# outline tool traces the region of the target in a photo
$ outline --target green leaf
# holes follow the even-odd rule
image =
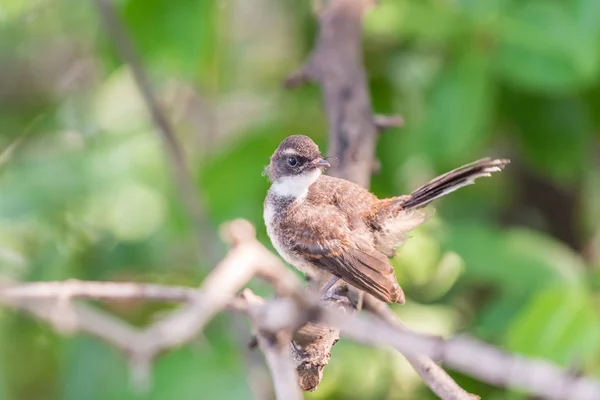
[[[173,74],[181,74],[188,77],[200,77],[206,85],[213,83],[218,39],[215,22],[218,10],[216,2],[210,1],[180,0],[175,2],[167,0],[131,0],[126,3],[124,11],[127,23],[133,34],[136,43],[147,60]]]
[[[388,386],[392,371],[398,365],[394,360],[394,354],[382,349],[362,346],[349,341],[340,341],[333,350],[334,353],[325,372],[325,377],[317,390],[307,395],[307,399],[315,400],[338,399],[362,399],[371,398],[376,399],[385,398],[385,393]],[[357,364],[365,368],[354,368]]]
[[[30,214],[41,215],[64,210],[84,196],[89,186],[82,171],[84,163],[82,157],[66,154],[61,157],[46,157],[38,156],[37,160],[33,160],[26,162],[13,162],[10,170],[3,171],[0,175],[0,218],[18,218]]]
[[[512,14],[507,16],[498,25],[498,36],[499,46],[494,63],[499,74],[511,84],[527,89],[551,93],[572,91],[585,86],[594,80],[599,71],[598,26],[600,22],[600,14],[597,3],[592,5],[593,0],[582,0],[564,3],[540,0],[536,1],[519,2]]]
[[[421,131],[415,134],[415,140],[419,142],[421,149],[426,149],[432,158],[439,163],[443,162],[443,167],[457,166],[465,162],[474,150],[479,148],[484,144],[489,133],[492,104],[492,89],[489,77],[489,63],[487,55],[474,49],[460,57],[445,69],[433,89],[425,117],[425,121]]]
[[[1,399],[10,400],[11,398],[8,394],[7,385],[5,379],[6,379],[5,370],[3,363],[0,363],[0,397]]]
[[[442,3],[438,2],[410,1],[408,2],[388,2],[390,3],[400,3],[399,12],[401,18],[397,27],[397,32],[403,35],[401,37],[417,37],[421,42],[436,43],[447,43],[462,27],[456,22],[457,10],[454,4],[449,2]]]
[[[583,158],[591,144],[591,138],[589,134],[593,129],[589,107],[584,102],[577,98],[547,99],[533,98],[529,96],[515,98],[511,95],[506,103],[520,130],[519,138],[523,145],[523,150],[529,161],[533,163],[541,174],[550,174],[559,182],[572,181],[577,180],[588,167],[587,163],[583,162]]]
[[[175,399],[184,400],[195,400],[199,398],[214,399],[246,399],[249,390],[245,378],[241,361],[236,346],[222,333],[221,337],[201,344],[197,349],[187,346],[170,352],[158,358],[152,368],[149,392],[141,397],[131,385],[129,368],[124,358],[114,350],[95,340],[84,337],[78,337],[67,341],[63,361],[62,398],[66,400],[103,400],[107,399],[126,400],[144,399],[153,400]]]
[[[501,340],[508,326],[513,320],[515,316],[523,307],[523,296],[501,295],[497,295],[484,304],[475,316],[475,320],[473,324],[475,336],[482,340],[494,342],[495,341]]]
[[[527,355],[548,358],[566,367],[582,364],[591,359],[595,359],[600,348],[600,321],[596,314],[595,309],[587,292],[578,286],[572,286],[563,288],[558,287],[548,288],[538,293],[524,308],[511,325],[506,336],[506,344],[509,350],[518,352]]]
[[[90,400],[121,399],[129,390],[129,373],[125,360],[115,350],[96,340],[82,336],[66,340],[63,349],[62,388],[62,400],[74,400],[85,399]]]
[[[484,1],[476,0],[459,0],[459,4],[461,5],[461,9],[473,18],[477,19],[473,22],[483,21],[481,22],[489,22],[490,19],[494,20],[496,16],[506,8],[507,2],[503,0],[488,0]]]
[[[432,236],[422,229],[418,229],[411,232],[411,237],[402,246],[397,249],[397,256],[392,259],[392,263],[395,268],[397,277],[401,284],[410,284],[419,286],[428,284],[434,277],[436,273],[436,268],[439,262],[440,256],[440,252],[439,245]]]
[[[450,252],[446,252],[441,258],[436,268],[436,273],[428,283],[419,290],[422,297],[430,301],[438,299],[447,293],[456,283],[464,271],[464,262],[456,253]]]
[[[364,29],[367,35],[367,36],[392,37],[397,35],[399,28],[403,23],[402,17],[404,5],[400,2],[382,2],[381,4],[374,8],[372,12],[366,13],[365,18]]]
[[[464,259],[466,267],[464,280],[489,283],[500,288],[504,295],[527,296],[553,284],[579,282],[585,269],[582,260],[568,248],[559,242],[544,235],[528,229],[516,228],[501,231],[477,224],[457,224],[449,226],[448,233],[444,235],[444,248],[456,252]]]
[[[151,400],[178,399],[183,400],[195,400],[199,398],[214,399],[247,399],[249,390],[243,371],[243,366],[235,347],[230,344],[210,342],[202,344],[202,348],[197,351],[185,348],[172,352],[159,360],[156,366],[154,374],[154,390],[149,398]]]
[[[443,239],[443,248],[455,251],[464,259],[466,270],[461,277],[460,284],[488,288],[486,299],[475,315],[473,325],[477,336],[489,340],[498,340],[507,327],[522,310],[523,304],[547,288],[581,285],[585,276],[585,266],[579,256],[561,243],[547,236],[528,229],[520,229],[497,230],[486,226],[471,224],[448,225],[449,228]],[[472,290],[466,294],[472,296]]]

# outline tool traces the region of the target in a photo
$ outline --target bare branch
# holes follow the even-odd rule
[[[66,333],[83,332],[99,338],[124,351],[138,377],[144,377],[150,369],[151,361],[159,352],[192,340],[215,313],[225,308],[241,311],[250,317],[259,335],[258,339],[273,373],[278,399],[297,398],[297,385],[290,360],[290,350],[294,358],[301,355],[316,334],[310,326],[322,326],[341,331],[344,337],[372,346],[391,346],[406,356],[434,392],[444,399],[472,399],[476,397],[456,388],[456,384],[428,357],[442,361],[449,367],[494,385],[516,388],[549,399],[569,399],[588,400],[600,398],[600,382],[586,377],[576,377],[549,362],[511,355],[469,337],[462,337],[446,340],[436,337],[417,334],[407,330],[384,303],[375,303],[367,296],[364,306],[376,316],[357,315],[329,302],[318,304],[314,293],[301,287],[300,280],[283,265],[277,258],[254,239],[252,227],[246,221],[235,221],[223,229],[233,247],[228,256],[220,263],[198,291],[187,288],[162,287],[155,285],[83,282],[72,281],[3,286],[0,290],[0,301],[51,323],[58,330]],[[104,299],[139,299],[177,301],[192,301],[189,305],[145,331],[141,331],[105,313],[87,306],[70,303],[71,298],[92,298],[92,294]],[[234,295],[255,274],[264,270],[272,281],[278,276],[286,283],[279,288],[292,291],[289,296],[265,302],[250,299],[249,291],[241,298]],[[290,347],[280,345],[290,341],[290,333],[301,327],[294,337]],[[320,376],[317,370],[312,376]]]
[[[336,157],[340,161],[328,171],[331,175],[349,179],[368,188],[372,169],[377,132],[372,114],[365,73],[361,58],[361,25],[362,15],[367,5],[363,0],[330,0],[319,4],[315,11],[319,19],[319,33],[314,49],[308,59],[299,70],[286,79],[283,85],[289,88],[314,80],[321,86],[329,127],[329,155]],[[298,372],[299,385],[304,390],[313,391],[320,384],[323,374],[323,370],[329,361],[331,348],[339,339],[339,330],[318,322],[309,324],[301,329],[300,344],[293,342],[292,353]]]
[[[264,354],[272,376],[276,395],[278,399],[300,400],[303,398],[297,383],[297,379],[294,366],[291,357],[289,344],[291,337],[289,330],[283,330],[273,333],[265,333],[261,331],[259,327],[255,327],[255,332],[259,345]],[[247,289],[242,293],[241,297],[247,302],[250,307],[264,304],[264,300]]]
[[[256,337],[248,331],[246,322],[235,315],[230,315],[228,319],[230,332],[235,338],[240,352],[242,356],[247,381],[250,391],[253,400],[274,399],[274,390],[271,384],[271,376],[261,354],[255,350],[258,345]],[[237,300],[243,301],[240,297]]]
[[[277,287],[280,291],[297,292],[300,285],[299,278],[285,267],[278,258],[256,241],[254,228],[247,221],[235,220],[223,227],[223,237],[234,247],[205,280],[200,289],[164,287],[152,285],[68,281],[63,283],[54,282],[4,286],[0,288],[0,301],[23,310],[51,323],[60,331],[67,333],[84,332],[97,337],[119,348],[129,357],[133,372],[139,377],[147,373],[154,358],[163,351],[183,344],[195,339],[209,320],[217,313],[229,306],[235,309],[235,302],[231,304],[236,295],[253,276],[260,274],[278,281]],[[141,298],[145,296],[151,300],[186,301],[187,305],[140,331],[107,314],[89,307],[71,304],[72,298],[126,299]],[[50,299],[56,301],[38,301]]]
[[[224,309],[227,305],[260,269],[262,265],[272,262],[280,262],[276,257],[256,241],[252,225],[246,221],[236,220],[227,225],[223,230],[225,239],[230,241],[234,246],[223,260],[218,264],[204,281],[201,287],[189,304],[153,324],[146,329],[136,344],[134,352],[136,356],[149,362],[159,353],[170,348],[177,347],[196,338],[206,324],[215,314]]]
[[[318,78],[318,72],[314,66],[312,58],[303,65],[296,71],[291,74],[285,79],[283,83],[283,87],[287,89],[293,89],[308,83],[316,81]]]
[[[373,346],[391,346],[405,355],[419,355],[415,362],[420,363],[424,356],[440,360],[451,368],[494,385],[522,389],[534,395],[553,400],[565,400],[570,399],[591,400],[600,398],[600,382],[586,377],[577,377],[549,362],[508,354],[494,347],[466,336],[446,340],[439,337],[429,336],[398,329],[398,324],[391,325],[372,316],[342,313],[330,307],[321,307],[317,319],[338,328],[344,336],[358,342]],[[302,320],[290,321],[290,315],[303,316],[296,303],[289,301],[279,301],[264,304],[257,310],[251,310],[256,324],[266,331],[275,332],[289,328],[290,324],[299,324]],[[478,397],[451,390],[447,392],[436,376],[434,383],[439,396],[445,399],[474,399]]]
[[[374,155],[377,132],[372,112],[366,76],[362,61],[361,41],[362,29],[361,23],[364,12],[371,2],[362,0],[329,0],[318,10],[319,26],[319,34],[312,54],[303,67],[286,81],[287,86],[311,80],[317,81],[321,87],[329,126],[329,153],[340,161],[328,171],[332,175],[350,180],[368,188],[370,179],[372,160]]]
[[[380,165],[374,154],[377,135],[383,129],[404,124],[403,117],[396,116],[373,115],[361,52],[362,16],[366,9],[373,5],[373,1],[357,0],[330,0],[316,11],[319,17],[320,32],[314,51],[305,64],[285,81],[285,87],[293,87],[308,81],[317,81],[321,86],[329,124],[329,152],[341,162],[330,173],[368,187],[372,173],[379,171]],[[323,369],[329,360],[331,348],[339,339],[339,330],[320,323],[313,323],[304,327],[304,346],[299,347],[303,351],[292,351],[298,370],[300,387],[305,390],[315,390],[322,378]],[[440,368],[430,359],[410,353],[406,356],[431,389],[443,399],[472,399],[473,397],[461,388]]]
[[[125,27],[119,18],[110,0],[95,0],[101,19],[121,58],[131,69],[134,79],[157,129],[156,130],[166,147],[167,159],[170,163],[176,184],[188,213],[193,222],[198,238],[199,248],[205,256],[212,260],[217,243],[214,237],[207,235],[209,223],[204,213],[202,204],[196,193],[194,181],[187,164],[185,153],[179,143],[175,132],[155,96],[142,63],[128,34]]]
[[[15,285],[0,286],[0,298],[6,298],[14,302],[30,300],[50,300],[58,298],[67,299],[126,300],[164,301],[181,302],[189,301],[197,291],[197,289],[152,284],[107,282],[93,282],[74,280],[69,280],[61,282],[45,282],[27,283]]]
[[[396,127],[400,127],[404,125],[404,120],[402,116],[398,115],[374,115],[374,123],[378,131],[382,131],[389,128]]]
[[[371,345],[390,345],[404,354],[422,354],[441,361],[449,367],[492,384],[526,390],[530,393],[549,399],[569,399],[590,400],[600,398],[600,383],[585,377],[577,378],[565,372],[558,367],[546,361],[527,359],[523,357],[509,355],[491,346],[467,337],[461,337],[448,340],[420,335],[414,333],[399,331],[388,325],[370,318],[347,317],[343,319],[329,312],[326,319],[340,327],[343,334],[347,337]]]
[[[139,330],[127,323],[102,311],[90,306],[77,304],[78,305],[69,305],[68,310],[58,308],[58,310],[63,312],[60,317],[57,316],[57,303],[40,301],[18,301],[4,296],[0,301],[13,307],[24,311],[38,318],[51,324],[59,332],[70,334],[81,332],[97,338],[125,352],[130,351],[132,344],[136,341],[139,334]],[[57,293],[54,297],[59,298],[61,293]]]
[[[433,392],[443,399],[470,400],[475,399],[479,399],[479,396],[468,393],[463,389],[437,364],[430,358],[424,355],[411,352],[402,353]],[[388,305],[369,295],[365,295],[365,310],[369,311],[391,326],[402,332],[411,332],[401,321],[397,315],[392,311]]]

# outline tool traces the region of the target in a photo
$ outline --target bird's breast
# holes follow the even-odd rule
[[[294,256],[292,252],[287,249],[281,237],[283,232],[279,229],[280,221],[280,216],[277,215],[277,208],[272,202],[266,201],[263,215],[268,236],[276,251],[290,264],[294,265]]]
[[[267,199],[265,203],[263,215],[268,236],[273,246],[280,256],[288,263],[305,274],[314,278],[319,272],[319,270],[311,264],[290,250],[286,244],[284,238],[282,237],[284,233],[279,229],[281,217],[278,212],[277,206]]]

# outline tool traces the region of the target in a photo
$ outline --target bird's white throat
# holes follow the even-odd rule
[[[291,197],[302,200],[307,196],[309,187],[318,179],[322,172],[319,168],[313,169],[299,175],[282,177],[276,180],[272,185],[271,190],[275,195],[283,197]]]

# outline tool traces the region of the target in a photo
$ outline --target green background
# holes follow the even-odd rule
[[[437,216],[416,231],[393,261],[408,304],[393,309],[416,331],[446,335],[466,332],[510,352],[552,360],[575,373],[600,376],[600,83],[600,1],[592,0],[384,0],[365,16],[365,59],[374,108],[377,113],[400,113],[405,119],[405,128],[390,130],[379,139],[377,153],[383,168],[373,177],[372,188],[380,197],[405,193],[444,171],[485,156],[511,157],[512,164],[503,172],[436,202]],[[200,251],[193,227],[182,205],[161,143],[126,66],[117,56],[90,0],[0,0],[0,275],[22,281],[77,279],[198,285],[227,249],[219,244]],[[219,223],[242,216],[256,224],[260,239],[269,246],[262,220],[262,203],[269,183],[260,174],[277,144],[289,134],[311,135],[325,150],[326,126],[319,88],[311,86],[287,93],[279,82],[300,64],[314,43],[317,27],[308,0],[119,0],[116,4],[128,27],[157,94],[185,148],[208,219],[203,235],[214,237]],[[141,393],[130,386],[127,364],[118,352],[94,338],[60,336],[44,324],[3,308],[0,312],[0,400],[252,399],[247,365],[261,356],[244,350],[250,332],[242,317],[219,315],[196,342],[162,356],[155,364],[150,391]],[[321,386],[308,399],[426,399],[434,397],[398,353],[341,340],[335,347]],[[107,302],[97,305],[141,327],[169,311],[173,306]],[[460,385],[488,400],[531,398],[517,391],[495,388],[453,372]],[[256,366],[250,376],[264,389],[269,380]],[[253,282],[252,287],[266,296],[271,292],[266,285]]]

